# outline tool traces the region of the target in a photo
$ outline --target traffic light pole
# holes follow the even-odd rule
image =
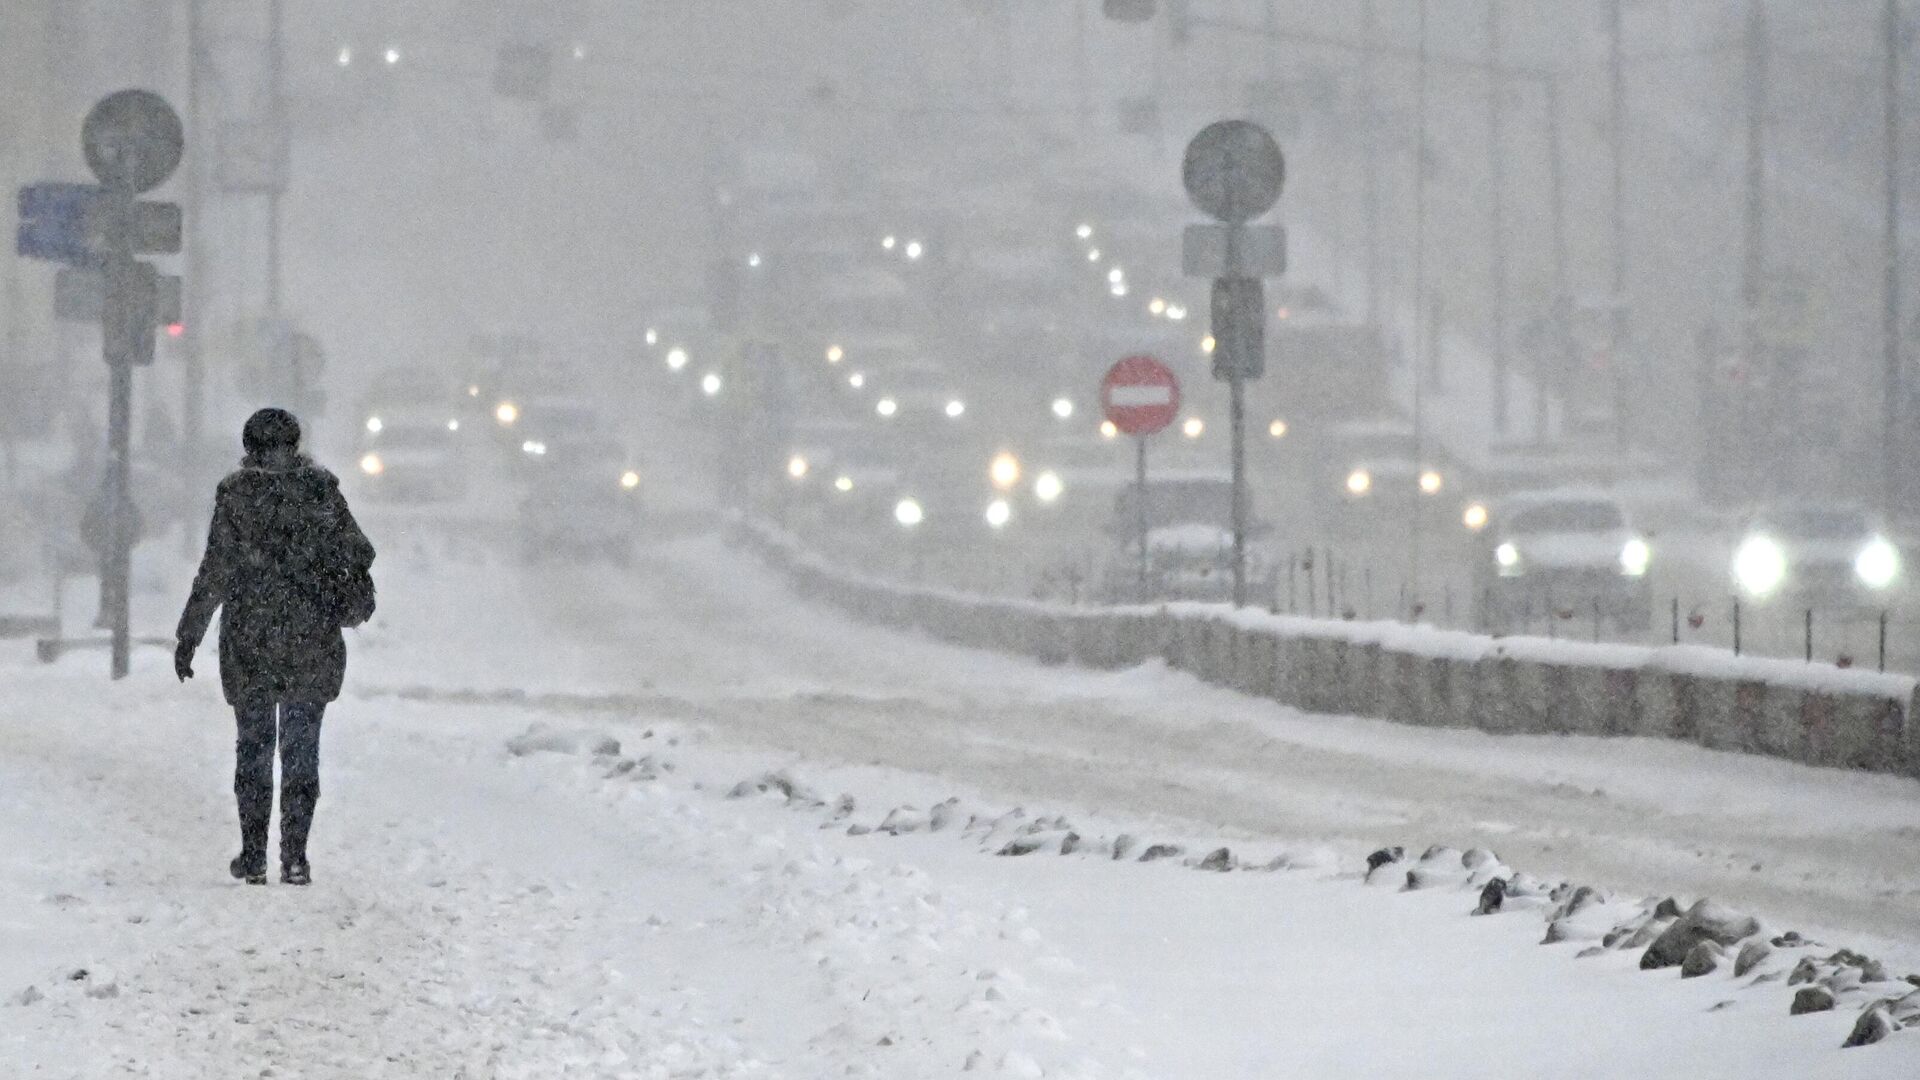
[[[191,558],[199,549],[199,527],[191,510],[197,506],[201,470],[200,451],[204,436],[205,386],[204,345],[206,256],[201,225],[206,197],[206,163],[196,160],[188,164],[186,221],[192,236],[186,246],[187,269],[182,291],[182,331],[183,361],[180,466],[183,478],[182,551]],[[206,28],[202,0],[187,0],[187,59],[188,117],[197,132],[204,122]]]
[[[130,665],[130,560],[132,541],[130,470],[133,367],[139,359],[127,330],[136,326],[151,335],[151,306],[136,303],[134,294],[123,286],[135,273],[130,232],[133,198],[130,192],[108,188],[104,196],[107,226],[102,314],[103,358],[110,372],[108,427],[107,542],[101,585],[111,636],[111,678],[126,678]]]
[[[1236,371],[1229,379],[1232,494],[1232,517],[1233,605],[1238,608],[1246,606],[1246,564],[1247,500],[1246,487],[1244,378]]]

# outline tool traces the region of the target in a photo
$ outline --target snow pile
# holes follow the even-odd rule
[[[1372,851],[1359,872],[1341,873],[1339,858],[1326,848],[1284,849],[1264,858],[1243,859],[1226,846],[1197,846],[1176,840],[1142,841],[1132,833],[1084,834],[1062,814],[1033,814],[1018,806],[1001,812],[969,808],[954,795],[925,809],[913,804],[895,805],[876,826],[855,822],[843,827],[848,837],[901,836],[950,832],[982,853],[1003,857],[1046,855],[1148,863],[1167,861],[1201,872],[1312,870],[1335,877],[1355,877],[1364,884],[1398,884],[1402,892],[1445,890],[1473,894],[1472,916],[1533,911],[1547,924],[1541,945],[1580,943],[1579,960],[1615,952],[1638,953],[1637,967],[1645,972],[1677,967],[1685,980],[1722,972],[1753,990],[1786,980],[1787,987],[1800,986],[1786,1011],[1791,1014],[1832,1010],[1843,1000],[1862,1012],[1844,1047],[1866,1045],[1920,1022],[1920,974],[1893,981],[1880,963],[1846,948],[1820,958],[1817,943],[1793,931],[1775,935],[1754,917],[1707,898],[1684,908],[1672,897],[1627,898],[1589,885],[1547,882],[1510,868],[1491,850],[1432,846],[1411,861],[1401,845]],[[844,794],[832,809],[785,770],[738,783],[729,797],[770,793],[795,810],[825,815],[821,828],[839,828],[855,807],[853,796]]]

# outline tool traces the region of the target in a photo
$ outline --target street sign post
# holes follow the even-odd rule
[[[1279,146],[1264,128],[1244,120],[1225,120],[1207,126],[1190,143],[1183,158],[1182,181],[1192,202],[1219,225],[1190,227],[1184,241],[1183,260],[1189,275],[1212,278],[1213,374],[1229,384],[1233,495],[1233,594],[1236,607],[1246,604],[1245,545],[1247,524],[1244,383],[1264,374],[1266,316],[1263,277],[1285,272],[1285,232],[1275,227],[1249,227],[1247,223],[1271,210],[1278,203],[1285,181],[1285,160]]]
[[[163,279],[150,264],[134,257],[144,253],[176,253],[181,249],[182,221],[178,205],[141,201],[136,197],[164,183],[177,168],[185,148],[182,121],[164,99],[144,90],[125,90],[102,98],[89,112],[82,126],[82,150],[100,186],[65,183],[39,183],[21,188],[16,249],[21,256],[67,264],[56,282],[56,313],[64,317],[88,309],[97,310],[110,377],[108,473],[104,493],[108,534],[101,586],[102,607],[111,625],[111,675],[124,678],[130,667],[129,580],[132,521],[129,477],[133,366],[152,363],[156,325],[163,315],[170,321],[178,319],[178,278]]]
[[[1105,417],[1120,432],[1134,436],[1136,445],[1135,530],[1138,564],[1137,599],[1145,603],[1149,598],[1150,563],[1147,470],[1147,439],[1170,425],[1178,413],[1181,398],[1178,380],[1171,370],[1154,357],[1139,354],[1122,359],[1110,368],[1101,385],[1101,399]]]
[[[108,495],[111,511],[107,580],[102,584],[112,607],[112,678],[125,678],[130,664],[129,595],[131,537],[130,446],[133,366],[152,362],[157,292],[155,269],[134,257],[152,246],[177,251],[180,243],[179,211],[169,204],[142,205],[135,197],[164,183],[178,167],[184,151],[184,130],[179,116],[163,98],[144,90],[123,90],[101,99],[89,112],[81,127],[84,158],[103,188],[91,215],[100,239],[105,290],[102,318],[103,355],[111,374]]]

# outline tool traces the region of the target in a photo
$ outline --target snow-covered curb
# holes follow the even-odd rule
[[[1396,624],[1320,620],[1196,602],[1148,606],[1077,607],[900,585],[836,568],[776,529],[743,523],[735,534],[784,575],[796,590],[871,621],[922,631],[952,643],[1024,654],[1046,662],[1107,668],[1132,667],[1157,657],[1209,682],[1316,712],[1511,733],[1549,733],[1674,738],[1717,749],[1767,754],[1811,764],[1920,776],[1920,734],[1914,730],[1915,678],[1732,654],[1696,646],[1616,646],[1520,637],[1495,637]]]

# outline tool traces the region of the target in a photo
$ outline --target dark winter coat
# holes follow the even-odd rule
[[[262,458],[251,457],[219,484],[205,553],[177,631],[178,640],[198,646],[216,609],[221,609],[220,668],[225,699],[234,706],[255,706],[294,702],[326,703],[337,699],[344,679],[345,647],[334,602],[326,587],[330,569],[345,565],[371,566],[375,551],[355,521],[332,473],[295,454],[277,454]]]

